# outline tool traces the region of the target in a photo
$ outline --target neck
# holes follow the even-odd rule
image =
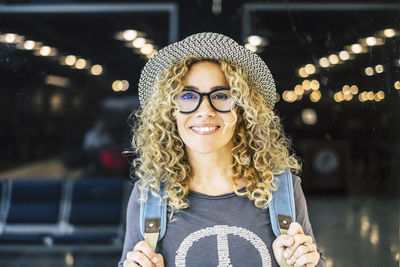
[[[188,151],[188,157],[193,173],[191,177],[190,176],[189,186],[191,190],[209,195],[218,195],[233,192],[234,188],[234,185],[232,181],[233,172],[232,165],[233,163],[232,148],[228,147],[225,149],[211,153],[203,154],[192,151]]]

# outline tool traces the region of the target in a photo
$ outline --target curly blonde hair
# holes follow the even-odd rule
[[[258,91],[251,89],[251,85],[242,69],[225,61],[207,60],[219,64],[225,76],[238,107],[238,116],[235,115],[237,123],[234,136],[233,161],[232,167],[234,172],[232,180],[235,186],[234,192],[238,195],[245,196],[254,201],[255,206],[259,208],[267,208],[272,196],[271,191],[277,190],[273,180],[274,174],[281,173],[286,168],[295,173],[299,172],[301,168],[299,161],[290,150],[290,140],[284,135],[279,118],[266,104],[264,99]],[[183,80],[192,65],[205,59],[194,57],[187,57],[173,64],[167,69],[160,73],[155,84],[152,97],[143,109],[136,111],[135,115],[139,122],[133,129],[133,138],[132,143],[134,152],[140,156],[133,163],[133,168],[137,168],[135,173],[141,180],[141,186],[146,184],[151,190],[156,196],[162,182],[166,184],[166,196],[171,213],[187,208],[189,204],[186,198],[189,192],[189,178],[192,174],[192,169],[189,163],[184,144],[178,133],[175,118],[176,106],[173,98],[183,89]],[[237,180],[244,177],[247,183],[244,191],[239,190]]]

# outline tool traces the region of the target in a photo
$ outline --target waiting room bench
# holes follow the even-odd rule
[[[27,178],[23,179],[0,179],[0,251],[19,249],[26,247],[32,249],[45,249],[62,250],[66,248],[71,250],[84,248],[90,250],[121,250],[123,239],[123,226],[126,205],[132,186],[128,180],[123,178],[92,178],[72,179]]]

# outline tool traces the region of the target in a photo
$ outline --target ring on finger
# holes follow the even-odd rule
[[[308,252],[313,252],[314,250],[314,246],[308,242],[304,242],[306,243],[302,244],[308,247]]]

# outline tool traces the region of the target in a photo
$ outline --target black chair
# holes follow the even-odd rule
[[[58,221],[62,186],[62,182],[59,180],[43,180],[31,179],[27,180],[16,180],[11,183],[11,199],[6,221],[8,225],[13,223],[24,224],[56,224]]]
[[[125,180],[116,178],[87,178],[85,179],[78,179],[72,182],[70,196],[71,201],[70,205],[67,209],[69,211],[66,217],[66,222],[72,227],[73,231],[67,233],[54,236],[54,244],[61,244],[82,243],[93,244],[115,243],[120,236],[121,230],[121,218],[122,206],[124,198],[124,188]]]
[[[60,203],[62,188],[62,181],[51,179],[39,179],[31,178],[31,179],[12,180],[9,193],[9,202],[6,208],[4,232],[0,236],[0,243],[43,243],[45,237],[57,232],[60,213]]]

